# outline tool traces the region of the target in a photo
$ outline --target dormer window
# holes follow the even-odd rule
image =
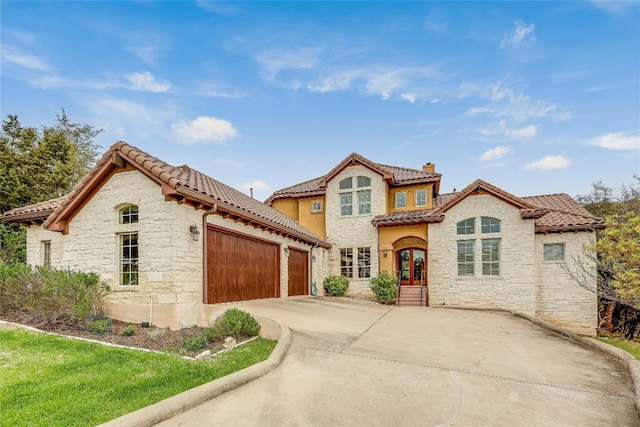
[[[119,224],[127,224],[138,223],[138,205],[128,205],[120,209],[119,214]]]

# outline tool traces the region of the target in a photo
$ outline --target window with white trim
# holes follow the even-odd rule
[[[51,241],[42,241],[43,265],[42,263],[42,265],[47,268],[51,268]]]
[[[396,195],[395,207],[398,208],[405,208],[406,206],[406,192],[397,192]]]
[[[320,201],[313,201],[312,204],[312,212],[322,212],[322,202]]]
[[[354,214],[354,202],[357,202],[357,215],[367,215],[371,213],[371,190],[364,188],[371,187],[371,178],[364,176],[358,176],[354,178],[358,189],[355,193],[355,201],[354,198],[354,192],[344,190],[351,190],[353,186],[354,177],[345,178],[339,182],[340,194],[339,192],[340,202],[340,216],[349,216]]]
[[[474,276],[475,246],[475,240],[461,240],[457,242],[457,256],[458,272],[458,276]]]
[[[339,182],[339,186],[340,190],[351,189],[353,180],[352,177],[351,177],[343,179]]]
[[[124,233],[118,235],[119,240],[120,268],[120,278],[119,282],[121,286],[134,286],[138,285],[138,233]]]
[[[456,228],[458,236],[459,235],[463,235],[474,234],[475,232],[475,218],[468,218],[466,219],[461,221],[457,223]]]
[[[482,239],[482,276],[500,276],[500,239]]]
[[[497,233],[501,231],[501,221],[498,219],[490,217],[481,217],[481,233]]]
[[[127,205],[119,210],[119,224],[127,224],[138,223],[138,206],[134,205]]]
[[[370,278],[371,262],[371,248],[358,248],[358,278]]]
[[[340,257],[341,275],[349,278],[353,277],[353,248],[346,248],[344,249],[340,249]]]
[[[350,192],[346,193],[341,193],[340,196],[340,215],[343,216],[348,216],[352,215],[353,204],[352,199],[352,194],[353,193]]]
[[[416,191],[416,200],[415,202],[416,206],[426,206],[426,190],[422,189]]]
[[[565,257],[565,243],[554,243],[552,244],[543,244],[543,257],[544,261],[564,261]]]
[[[370,214],[371,210],[371,190],[363,190],[357,192],[358,202],[358,214],[362,215],[365,214]]]

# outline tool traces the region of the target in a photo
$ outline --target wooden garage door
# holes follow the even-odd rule
[[[278,297],[280,296],[279,263],[279,245],[271,242],[211,226],[207,228],[207,302],[211,304],[216,303]]]
[[[308,282],[308,252],[307,252],[289,247],[290,251],[288,261],[288,296],[304,295],[309,295]]]

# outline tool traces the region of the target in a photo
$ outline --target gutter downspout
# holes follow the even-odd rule
[[[206,304],[208,303],[208,259],[207,257],[208,251],[207,240],[208,242],[207,223],[207,218],[208,216],[217,212],[218,208],[217,204],[213,204],[212,208],[208,210],[203,213],[203,221],[202,225],[203,229],[203,303]]]

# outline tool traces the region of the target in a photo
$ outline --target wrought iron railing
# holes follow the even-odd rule
[[[416,280],[414,271],[413,285],[420,286],[420,296],[421,306],[425,304],[425,297],[424,292],[427,285],[427,278],[425,270],[419,270],[419,278]],[[397,293],[396,304],[400,300],[400,296],[402,288],[402,270],[394,270],[394,275],[398,278],[397,287],[398,288]],[[405,280],[406,282],[411,280]],[[406,273],[406,269],[404,272]]]

